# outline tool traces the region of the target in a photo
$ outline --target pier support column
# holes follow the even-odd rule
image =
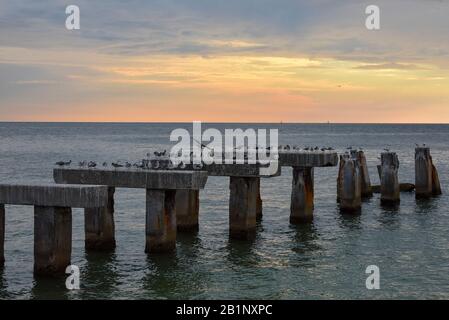
[[[175,202],[176,196],[176,190],[166,190],[146,189],[146,243],[145,252],[149,253],[170,252],[175,250],[176,246],[176,235],[177,231]]]
[[[381,203],[388,205],[394,205],[400,203],[400,189],[398,177],[399,161],[396,153],[392,152],[385,152],[381,154],[381,161],[382,165],[381,170]]]
[[[358,151],[356,154],[357,160],[360,168],[361,190],[361,194],[362,198],[368,198],[373,196],[373,194],[370,180],[369,173],[367,165],[366,158],[363,151]]]
[[[432,175],[433,173],[432,162],[430,154],[430,148],[421,147],[419,148],[415,148],[415,192],[416,198],[428,198],[432,196]]]
[[[3,204],[0,204],[0,267],[1,269],[4,265],[5,260],[4,255],[4,249],[5,229],[5,208]]]
[[[432,194],[435,196],[440,195],[442,194],[441,187],[439,179],[438,173],[435,166],[434,166],[432,162]]]
[[[199,190],[176,190],[176,209],[177,231],[195,231],[199,229],[198,217],[199,215]]]
[[[340,189],[339,193],[340,199],[340,211],[346,213],[356,213],[360,212],[361,208],[361,176],[359,164],[357,159],[352,158],[343,156],[344,157],[340,157],[340,171],[339,175],[340,179]]]
[[[116,247],[115,234],[114,211],[114,199],[115,187],[108,187],[108,203],[107,207],[99,208],[85,208],[85,248],[88,250],[100,251],[113,249]]]
[[[291,195],[290,218],[290,223],[297,224],[313,221],[314,197],[314,171],[312,167],[293,167],[292,191]]]
[[[263,203],[261,198],[260,187],[260,178],[256,178],[257,180],[257,191],[256,202],[257,200],[256,207],[256,218],[257,220],[261,220],[263,216]]]
[[[64,274],[67,266],[70,265],[72,245],[72,215],[71,208],[65,207],[56,207],[34,206],[34,274],[40,276],[50,276],[60,274]]]
[[[230,181],[229,219],[230,237],[236,239],[248,239],[255,235],[256,221],[257,194],[258,178],[254,177],[232,177],[231,175]]]

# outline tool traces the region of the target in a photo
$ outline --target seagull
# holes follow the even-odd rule
[[[126,168],[130,168],[132,166],[131,163],[130,164],[127,160],[125,163]]]
[[[198,169],[196,170],[202,169],[203,165],[201,164],[193,164],[193,169]]]
[[[123,165],[119,163],[113,163],[115,162],[111,163],[111,164],[114,168],[118,168],[123,167]]]
[[[389,152],[390,150],[391,149],[385,148],[384,147],[384,151]]]
[[[108,163],[107,165],[107,162],[103,162],[102,166],[103,164],[103,167],[107,167]]]
[[[165,156],[167,151],[165,150],[159,154],[162,156]]]
[[[153,169],[159,169],[160,167],[159,161],[154,161],[154,164]]]
[[[81,161],[80,163],[79,161],[79,166],[82,167],[84,167],[86,165],[86,161]]]
[[[182,162],[180,162],[179,167],[181,169],[185,169],[186,168],[186,164]]]
[[[62,166],[68,166],[70,165],[72,161],[71,160],[67,162],[61,161],[56,162],[55,165]]]
[[[91,161],[88,163],[88,167],[91,168],[95,168],[97,166],[96,162]]]
[[[352,150],[352,146],[350,146],[345,149],[349,150]]]

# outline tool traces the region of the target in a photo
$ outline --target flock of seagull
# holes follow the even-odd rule
[[[177,169],[175,168],[185,169],[187,166],[184,162],[174,163],[168,158],[167,149],[162,151],[155,151],[153,154],[147,153],[147,158],[133,164],[127,161],[123,163],[120,161],[112,162],[110,165],[115,168],[126,168],[155,169]],[[278,151],[322,151],[322,152],[335,150],[331,147],[321,147],[315,146],[313,147],[309,146],[302,148],[296,145],[290,145],[278,145]],[[80,168],[96,168],[100,165],[94,161],[80,161],[78,164]],[[56,166],[65,167],[72,165],[72,160],[68,161],[59,161],[55,163]],[[358,148],[354,149],[352,146],[346,148],[346,154],[353,150],[362,150],[362,148]],[[192,169],[201,169],[203,165],[194,164]],[[103,162],[101,165],[105,168],[109,166],[108,162]],[[425,144],[421,145],[416,144],[416,147],[425,147]],[[213,150],[212,148],[209,155],[213,157]],[[385,147],[384,151],[388,152],[391,150]],[[266,150],[269,151],[271,147],[267,147]],[[242,148],[233,148],[236,150]],[[191,152],[191,157],[193,156],[193,152]]]

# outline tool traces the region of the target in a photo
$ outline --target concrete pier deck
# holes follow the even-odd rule
[[[70,265],[72,237],[72,208],[97,208],[106,207],[108,203],[108,187],[96,186],[70,185],[60,185],[50,184],[44,185],[0,184],[0,266],[4,263],[5,204],[16,205],[34,205],[34,271],[37,276],[51,276],[64,273],[66,267]]]
[[[105,185],[109,187],[109,205],[104,209],[95,211],[85,210],[86,249],[101,249],[111,247],[115,244],[113,227],[114,223],[113,215],[114,207],[113,193],[115,188],[141,188],[146,189],[146,252],[163,252],[175,250],[176,244],[176,237],[177,227],[175,206],[176,202],[176,190],[197,191],[205,186],[209,174],[205,171],[164,170],[117,169],[58,168],[54,168],[54,179],[56,183]]]
[[[339,160],[337,152],[330,150],[323,151],[319,150],[315,151],[293,150],[279,150],[279,160],[280,166],[288,166],[293,168],[292,191],[291,195],[290,216],[290,222],[293,224],[307,223],[313,220],[314,198],[314,168],[319,167],[330,167],[337,166]]]

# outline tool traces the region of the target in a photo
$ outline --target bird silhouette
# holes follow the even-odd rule
[[[103,167],[107,167],[108,163],[107,165],[107,162],[103,162],[102,166],[103,164]]]
[[[91,161],[88,163],[88,167],[91,168],[95,168],[97,165],[97,163],[93,161]]]
[[[118,168],[123,167],[123,165],[117,162],[118,163],[113,163],[115,162],[111,163],[111,164],[114,168]]]
[[[70,165],[72,161],[71,160],[67,162],[63,161],[59,161],[55,163],[55,165],[62,166],[68,166]]]
[[[86,166],[86,161],[80,161],[79,164],[80,167],[82,167]]]

